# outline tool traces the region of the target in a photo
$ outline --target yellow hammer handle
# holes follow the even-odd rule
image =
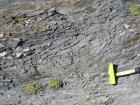
[[[122,76],[132,74],[137,72],[135,71],[137,70],[134,69],[130,70],[119,72],[116,73],[116,76]]]

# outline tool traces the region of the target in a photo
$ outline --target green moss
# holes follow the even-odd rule
[[[62,81],[54,79],[53,80],[49,80],[48,85],[49,88],[52,89],[58,89],[62,87],[63,85]]]
[[[22,15],[23,16],[19,16],[18,19],[17,19],[19,23],[21,23],[25,22],[25,19],[26,17]]]
[[[23,90],[25,94],[30,95],[36,95],[39,91],[40,88],[39,85],[32,83],[28,83],[30,84],[26,84],[24,87],[24,90]]]
[[[130,10],[132,15],[135,16],[140,16],[140,8],[134,3],[133,2],[130,6]]]

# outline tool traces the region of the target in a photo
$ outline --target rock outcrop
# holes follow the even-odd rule
[[[17,1],[10,2],[8,7],[3,0],[0,3],[5,4],[5,7],[1,6],[0,15],[0,105],[73,105],[139,105],[140,101],[139,89],[140,87],[139,75],[133,75],[121,78],[118,79],[118,85],[114,86],[109,85],[108,82],[107,71],[109,63],[119,64],[119,70],[126,70],[131,68],[140,66],[139,60],[140,58],[140,20],[139,16],[132,16],[130,10],[131,1],[122,0],[64,0],[30,1],[23,2]],[[30,82],[34,82],[39,84],[43,87],[40,93],[31,97],[23,93],[22,89],[25,84]],[[55,91],[49,90],[47,86],[49,78],[61,79],[64,83],[63,88]],[[134,2],[138,5],[140,5],[138,0]]]

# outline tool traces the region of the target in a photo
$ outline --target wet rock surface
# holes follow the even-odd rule
[[[119,64],[118,70],[123,71],[135,67],[139,67],[140,65],[139,61],[140,57],[140,17],[132,16],[129,9],[130,1],[120,0],[59,0],[55,1],[51,0],[45,1],[28,1],[24,2],[16,0],[12,2],[0,0],[1,4],[0,15],[0,105],[139,105],[140,101],[139,100],[140,97],[139,92],[140,84],[139,80],[140,76],[139,74],[118,78],[118,84],[114,86],[109,85],[108,82],[107,71],[109,63]],[[23,86],[30,82],[34,82],[40,84],[43,88],[39,94],[32,96],[28,96],[23,93]],[[63,89],[55,90],[49,90],[47,85],[50,78],[61,79],[64,83]],[[139,5],[140,5],[139,0],[133,1]]]

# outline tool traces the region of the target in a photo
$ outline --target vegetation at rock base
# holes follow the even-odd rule
[[[35,95],[39,92],[40,88],[40,86],[34,83],[29,83],[25,85],[23,90],[25,94],[30,95]]]
[[[135,16],[140,16],[140,8],[134,3],[133,2],[130,6],[130,10],[132,15]]]
[[[21,23],[25,22],[25,18],[27,18],[23,15],[21,16],[19,16],[17,20],[18,20],[19,23]]]
[[[63,87],[63,85],[62,81],[54,79],[50,80],[49,79],[48,85],[49,89],[54,89],[55,90]]]

